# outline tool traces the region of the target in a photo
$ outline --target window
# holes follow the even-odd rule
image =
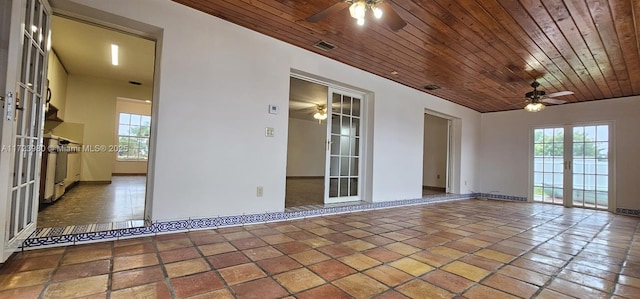
[[[150,124],[151,121],[150,116],[126,113],[119,113],[118,140],[118,150],[117,159],[121,161],[144,161],[148,160]]]

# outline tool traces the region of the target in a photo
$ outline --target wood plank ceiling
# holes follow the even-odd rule
[[[576,93],[562,98],[570,103],[640,95],[640,0],[443,0],[387,0],[391,7],[409,24],[395,33],[368,11],[365,26],[358,26],[345,8],[315,23],[304,21],[309,17],[335,4],[341,0],[173,0],[180,3],[228,21],[361,69],[481,112],[503,111],[523,108],[524,93],[532,90],[530,84],[535,79],[541,84],[540,89],[549,93],[568,90]],[[338,47],[326,53],[312,45],[322,40]],[[440,90],[426,90],[425,85],[438,85]]]

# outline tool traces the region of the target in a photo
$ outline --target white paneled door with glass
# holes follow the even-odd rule
[[[532,195],[533,201],[560,204],[569,207],[579,207],[609,210],[613,208],[612,171],[611,143],[610,124],[575,125],[558,127],[537,128],[533,130],[533,143],[532,154],[533,172]]]

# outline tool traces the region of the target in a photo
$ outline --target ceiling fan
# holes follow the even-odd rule
[[[392,31],[397,31],[405,27],[407,24],[397,13],[387,1],[383,0],[343,0],[307,18],[306,21],[313,23],[317,22],[331,15],[349,7],[350,15],[357,20],[357,24],[364,25],[365,16],[367,11],[368,10],[372,11],[377,20],[382,18]]]
[[[548,94],[544,91],[536,89],[540,86],[540,83],[536,81],[531,82],[531,87],[533,87],[533,91],[525,93],[525,102],[529,103],[523,108],[527,111],[532,112],[538,112],[544,109],[545,107],[544,103],[551,104],[563,104],[568,101],[557,99],[554,97],[564,96],[574,94],[574,92],[570,91],[562,91]]]

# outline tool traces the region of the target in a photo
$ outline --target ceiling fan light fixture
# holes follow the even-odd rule
[[[313,115],[314,119],[318,120],[319,124],[321,124],[323,120],[326,120],[328,116],[326,110],[326,108],[322,105],[318,105],[317,110],[317,112]]]
[[[545,107],[545,105],[539,102],[535,102],[537,103],[530,103],[525,106],[524,109],[529,112],[537,112],[542,111]]]
[[[378,7],[372,7],[372,10],[376,19],[380,19],[382,17],[383,13],[382,9],[381,9]]]
[[[363,20],[365,16],[366,9],[366,5],[365,1],[356,1],[358,2],[354,2],[349,8],[350,16],[356,19],[357,19],[359,23],[361,19]]]

